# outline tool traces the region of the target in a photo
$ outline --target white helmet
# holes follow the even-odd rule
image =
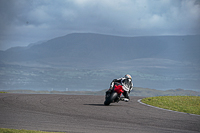
[[[127,74],[123,77],[125,78],[130,79],[132,79],[131,75]]]

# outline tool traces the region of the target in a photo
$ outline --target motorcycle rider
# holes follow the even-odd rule
[[[128,93],[129,94],[133,87],[132,79],[131,75],[127,74],[123,77],[118,79],[114,79],[110,84],[110,88],[109,89],[106,93],[107,95],[107,93],[111,93],[112,90],[115,85],[122,85],[124,90],[123,94],[124,96],[124,98],[121,98],[119,99],[127,102],[130,100]]]

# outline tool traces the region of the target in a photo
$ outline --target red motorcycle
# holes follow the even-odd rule
[[[112,92],[106,93],[104,105],[110,105],[110,103],[119,102],[121,99],[123,101],[125,99],[121,98],[120,99],[121,94],[125,91],[124,90],[123,86],[119,84],[120,85],[115,85],[111,91]]]

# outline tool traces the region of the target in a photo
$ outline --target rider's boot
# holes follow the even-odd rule
[[[128,102],[129,100],[130,99],[124,97],[119,99],[122,101]]]

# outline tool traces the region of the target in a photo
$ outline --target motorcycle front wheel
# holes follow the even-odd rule
[[[104,105],[109,105],[111,103],[117,98],[118,94],[117,92],[112,92],[109,97],[106,97],[106,99],[104,103]]]

